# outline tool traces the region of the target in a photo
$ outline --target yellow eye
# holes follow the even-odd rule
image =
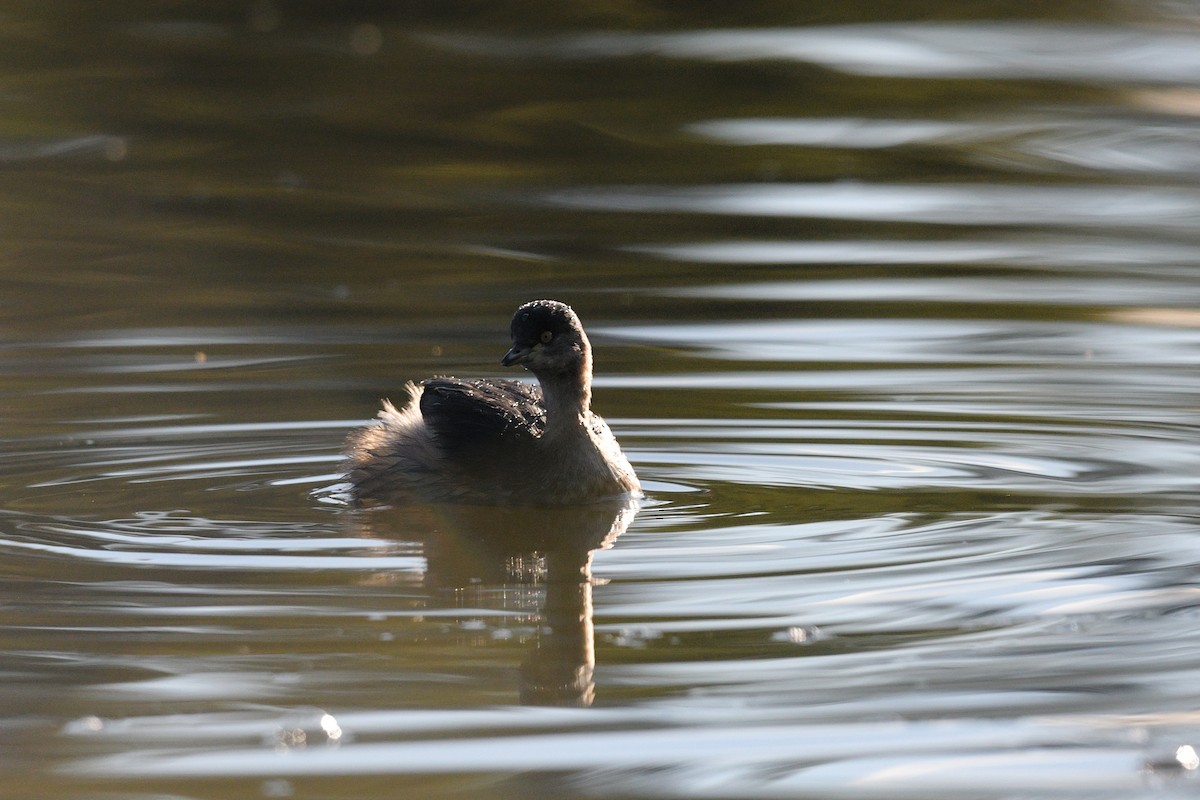
[[[546,344],[550,342],[553,337],[553,333],[547,330],[542,332],[540,336],[541,343]]]

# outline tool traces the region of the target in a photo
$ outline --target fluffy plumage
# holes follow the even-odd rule
[[[348,440],[346,470],[357,499],[390,503],[410,497],[435,502],[464,502],[484,504],[573,505],[641,490],[638,480],[604,420],[591,411],[591,346],[577,317],[568,305],[541,299],[519,307],[510,326],[512,346],[500,362],[506,366],[522,364],[538,378],[539,386],[508,380],[433,378],[416,385],[408,383],[409,403],[399,410],[386,401],[374,424],[353,433]]]

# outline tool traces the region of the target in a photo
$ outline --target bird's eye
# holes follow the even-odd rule
[[[553,333],[547,330],[542,332],[540,336],[540,340],[542,344],[547,344],[551,341],[553,337]]]

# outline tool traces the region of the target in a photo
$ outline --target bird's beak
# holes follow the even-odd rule
[[[500,362],[502,366],[510,366],[524,363],[528,358],[532,351],[531,347],[514,344],[511,348],[502,358]]]

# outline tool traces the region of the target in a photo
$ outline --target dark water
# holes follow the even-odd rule
[[[1200,743],[1200,441],[1200,13],[1189,3],[803,5],[739,4],[308,4],[258,3],[11,4],[0,16],[0,582],[0,798],[1063,798],[1194,796]],[[648,488],[641,506],[548,514],[419,508],[360,514],[344,504],[337,469],[342,438],[412,377],[498,374],[511,310],[535,296],[571,301],[597,346],[596,399]]]

